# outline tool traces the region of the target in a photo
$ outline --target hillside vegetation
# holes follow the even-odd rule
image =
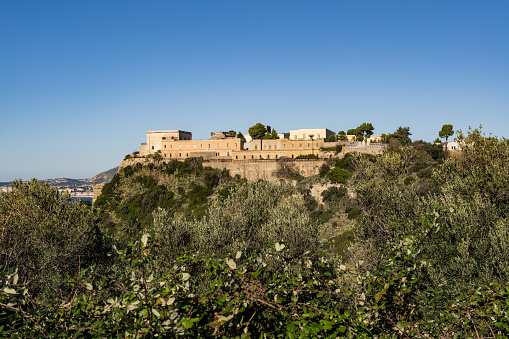
[[[422,337],[445,338],[507,338],[509,334],[509,223],[509,142],[472,130],[464,141],[462,153],[444,153],[440,146],[416,141],[411,147],[394,144],[382,155],[351,154],[322,167],[317,178],[300,178],[289,163],[281,167],[282,183],[250,182],[230,176],[228,172],[203,167],[200,158],[157,164],[139,164],[121,169],[104,188],[93,208],[83,203],[69,203],[69,197],[38,181],[14,183],[12,192],[1,194],[0,204],[2,279],[0,326],[2,337],[171,338],[177,337],[274,338],[401,338]],[[323,205],[310,194],[315,184],[329,184],[321,194]],[[284,183],[293,179],[294,185]]]

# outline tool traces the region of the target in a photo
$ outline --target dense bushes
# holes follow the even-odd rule
[[[438,223],[440,228],[436,236],[431,239],[421,251],[432,266],[429,279],[430,286],[438,287],[446,300],[488,281],[501,283],[509,280],[509,253],[503,249],[509,244],[509,232],[507,215],[509,204],[507,189],[509,181],[509,148],[504,140],[482,136],[479,130],[473,130],[466,139],[461,157],[447,159],[442,165],[434,160],[429,154],[417,149],[402,148],[399,152],[385,153],[373,162],[360,159],[353,179],[357,194],[357,208],[363,213],[358,234],[358,246],[363,247],[359,252],[367,253],[364,259],[368,266],[374,264],[387,241],[405,234],[415,234],[422,231],[424,224],[415,221],[433,212],[436,205],[444,208]],[[412,176],[427,167],[433,167],[431,176]]]
[[[156,166],[152,163],[145,165],[138,163],[134,166],[127,166],[121,169],[103,189],[101,196],[96,201],[94,206],[102,212],[98,212],[101,220],[101,227],[104,232],[125,244],[135,235],[150,228],[153,223],[153,212],[160,208],[165,209],[172,217],[193,219],[203,217],[209,204],[209,198],[219,186],[240,182],[240,180],[231,178],[227,170],[222,171],[202,166],[202,158],[190,158],[183,161],[173,160]]]
[[[49,297],[66,290],[66,279],[68,275],[75,275],[81,267],[85,267],[95,261],[101,252],[101,241],[92,222],[92,216],[90,208],[84,204],[71,201],[69,194],[59,193],[57,189],[50,187],[46,184],[33,179],[27,182],[14,181],[12,185],[12,191],[5,193],[0,193],[0,224],[2,228],[0,239],[0,263],[2,270],[8,272],[17,269],[19,282],[27,286],[33,295],[42,295]]]
[[[96,338],[129,337],[143,338],[162,337],[201,337],[246,338],[251,337],[288,338],[350,338],[439,337],[443,338],[464,337],[507,337],[509,316],[509,287],[492,284],[486,285],[436,309],[428,307],[435,302],[434,290],[422,290],[422,282],[427,278],[429,264],[421,259],[419,250],[436,228],[436,224],[430,223],[431,227],[420,236],[403,238],[390,243],[372,271],[361,274],[342,265],[336,265],[324,259],[318,260],[305,254],[299,257],[289,255],[284,244],[276,243],[268,254],[248,257],[241,252],[221,257],[204,257],[200,255],[186,255],[168,259],[174,269],[170,272],[162,274],[153,268],[153,249],[159,245],[154,234],[146,234],[122,251],[114,251],[113,257],[119,269],[106,277],[95,269],[84,270],[70,281],[73,291],[48,303],[36,303],[12,275],[3,275],[0,298],[1,305],[13,305],[2,310],[0,330],[3,337],[17,337],[62,336]],[[208,288],[200,294],[192,293],[193,285],[204,278],[211,280]],[[193,274],[195,266],[202,267],[199,274]],[[348,286],[342,281],[352,281]]]
[[[318,245],[318,237],[315,224],[309,219],[309,215],[304,207],[305,202],[302,196],[294,195],[286,188],[265,182],[248,182],[231,190],[229,195],[222,199],[214,201],[208,210],[205,217],[200,220],[173,222],[171,226],[167,228],[168,232],[190,232],[191,236],[187,249],[192,250],[198,250],[205,255],[224,255],[241,251],[248,256],[266,252],[276,241],[284,241],[295,255],[309,251],[315,251]],[[171,252],[175,253],[181,249],[177,245]]]

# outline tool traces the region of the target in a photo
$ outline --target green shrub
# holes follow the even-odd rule
[[[331,182],[336,183],[344,183],[350,178],[352,174],[348,171],[344,169],[337,167],[335,167],[328,172],[327,176]]]
[[[81,265],[85,266],[97,261],[101,254],[101,246],[100,237],[93,226],[91,209],[84,204],[71,202],[69,194],[59,192],[45,183],[33,179],[27,182],[17,181],[12,182],[12,191],[5,193],[0,193],[0,219],[2,223],[2,230],[0,240],[0,260],[3,270],[11,271],[17,268],[19,280],[25,283],[32,295],[53,296],[60,290],[66,290],[66,277],[77,273]]]
[[[321,177],[325,177],[330,170],[330,166],[327,164],[323,164],[320,168],[319,172],[319,176]]]
[[[323,202],[327,204],[336,204],[340,202],[347,194],[348,190],[345,187],[341,186],[341,187],[332,186],[325,190],[321,193],[322,199]]]
[[[295,158],[296,159],[317,159],[318,157],[317,155],[313,154],[309,154],[305,155],[300,155]]]

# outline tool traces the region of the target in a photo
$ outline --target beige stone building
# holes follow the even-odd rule
[[[193,157],[203,157],[204,159],[219,158],[231,158],[233,152],[243,150],[243,141],[237,137],[233,139],[198,140],[162,140],[161,145],[162,147],[160,152],[163,158],[178,159],[183,159]]]
[[[313,154],[318,156],[322,155],[320,150],[324,145],[324,139],[316,140],[299,140],[277,139],[264,140],[256,139],[251,141],[249,150],[240,150],[232,153],[232,160],[239,160],[274,159],[279,159],[283,157],[291,158],[295,158],[300,155],[304,155]]]
[[[162,145],[163,141],[170,140],[192,140],[192,134],[193,133],[179,130],[169,130],[167,131],[147,131],[147,142],[140,145],[139,150],[140,155],[145,156],[145,155],[152,154],[163,149]]]
[[[324,129],[304,129],[296,131],[300,131],[302,138],[292,139],[290,134],[290,138],[262,140],[252,140],[249,144],[250,148],[246,150],[244,141],[221,132],[217,133],[211,133],[211,139],[207,140],[192,140],[192,133],[178,130],[166,131],[147,131],[147,142],[141,145],[139,153],[140,156],[145,156],[159,152],[164,159],[184,159],[194,157],[201,157],[206,160],[217,159],[246,160],[275,159],[279,159],[283,157],[291,158],[295,158],[301,155],[306,155],[313,154],[318,156],[322,155],[321,148],[324,147],[324,138],[329,135],[330,130]]]

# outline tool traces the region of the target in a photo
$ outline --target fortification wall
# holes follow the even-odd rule
[[[213,160],[203,161],[203,166],[207,166],[218,169],[228,169],[231,176],[239,175],[243,178],[252,181],[262,180],[273,181],[279,181],[273,173],[278,170],[280,162],[276,160],[259,160],[237,161],[234,162],[230,160],[223,161]],[[327,159],[300,159],[292,161],[292,163],[299,174],[305,177],[309,177],[318,174],[320,168],[323,164],[327,163]]]
[[[203,165],[222,170],[223,169],[228,169],[233,177],[237,174],[246,179],[255,181],[261,179],[271,181],[278,181],[274,174],[279,167],[279,160],[274,159],[252,160],[213,159],[203,159]],[[328,157],[342,158],[348,153],[356,152],[368,154],[379,154],[383,151],[384,147],[371,147],[355,148],[343,147],[341,152],[334,157],[334,152],[329,152],[324,154],[325,158],[315,159],[294,159],[292,163],[302,176],[307,177],[318,174],[321,166],[328,161]],[[138,163],[144,163],[155,162],[151,159],[139,158],[131,158],[122,161],[119,167],[132,166]],[[161,159],[160,162],[173,161],[170,159]]]

